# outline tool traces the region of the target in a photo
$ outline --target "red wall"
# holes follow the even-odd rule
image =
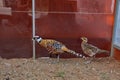
[[[71,49],[72,49],[78,52],[82,53],[80,45],[81,41],[79,37],[84,36],[88,37],[89,41],[89,43],[91,43],[99,47],[100,48],[106,49],[110,51],[111,45],[112,32],[113,28],[114,15],[111,11],[111,1],[103,0],[97,1],[99,0],[94,0],[93,3],[91,1],[87,0],[36,0],[36,17],[37,15],[36,22],[36,34],[39,35],[44,38],[48,38],[55,39],[62,42],[63,43]],[[12,15],[7,17],[4,15],[0,15],[0,22],[1,20],[0,27],[1,25],[0,34],[1,38],[0,39],[0,56],[3,57],[7,58],[18,57],[32,57],[32,39],[31,41],[32,35],[32,21],[31,16],[28,15],[28,9],[30,12],[31,8],[31,3],[29,0],[25,0],[26,2],[23,1],[22,4],[20,3],[12,5],[13,10]],[[43,48],[36,44],[36,53],[37,57],[44,56],[49,56],[47,51]],[[75,56],[67,54],[63,54],[65,55],[61,55],[61,57],[75,57]],[[97,55],[100,56],[107,56],[105,55]],[[15,12],[15,11],[19,11],[20,12]],[[19,0],[17,1],[21,1],[23,0]],[[24,11],[26,12],[21,12]],[[45,13],[48,12],[50,13]]]
[[[120,61],[120,50],[116,48],[114,48],[114,58]]]

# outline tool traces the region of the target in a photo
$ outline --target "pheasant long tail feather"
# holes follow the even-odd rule
[[[109,51],[105,50],[100,50],[101,53],[109,53]]]
[[[72,54],[78,56],[76,57],[85,58],[85,56],[81,55],[83,54],[77,53],[74,51],[69,49],[64,46],[62,48],[63,52],[64,51]]]
[[[67,52],[77,56],[77,57],[84,58],[86,57],[82,55],[83,54],[77,53],[76,52],[72,50],[68,50]]]
[[[109,55],[109,51],[105,50],[101,50],[97,53],[107,53],[105,54]]]

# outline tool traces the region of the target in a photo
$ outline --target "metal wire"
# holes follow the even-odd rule
[[[111,12],[63,12],[55,11],[57,12],[53,11],[49,12],[45,11],[35,11],[35,13],[44,13],[42,14],[47,13],[54,13],[58,14],[56,13],[61,14],[114,14]],[[32,11],[11,11],[14,12],[20,12],[27,13],[25,12],[29,13],[32,13]]]

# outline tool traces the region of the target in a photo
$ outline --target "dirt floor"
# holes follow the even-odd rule
[[[111,58],[98,58],[91,62],[92,63],[86,64],[86,61],[83,59],[76,58],[64,59],[60,59],[59,63],[57,63],[55,58],[52,59],[48,58],[39,58],[35,60],[31,59],[24,59],[26,58],[18,59],[4,59],[0,58],[0,80],[120,80],[120,62],[117,61]]]

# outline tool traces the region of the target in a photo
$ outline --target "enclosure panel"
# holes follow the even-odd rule
[[[36,34],[39,35],[44,38],[49,38],[57,40],[64,43],[67,47],[76,51],[76,52],[83,53],[81,49],[81,41],[80,37],[85,36],[89,39],[89,43],[90,43],[100,48],[105,49],[110,51],[111,45],[112,32],[113,26],[114,16],[112,12],[112,5],[114,5],[113,2],[114,0],[109,1],[109,2],[106,0],[97,1],[99,0],[94,0],[93,3],[89,0],[36,0],[38,4],[40,4],[39,1],[40,1],[49,5],[45,6],[45,4],[42,9],[36,5]],[[48,52],[37,44],[37,53],[36,51],[37,56],[49,56]],[[73,57],[73,55],[67,54],[63,54],[62,57]],[[97,56],[105,56],[107,55],[101,54]],[[42,3],[41,4],[42,6]]]
[[[105,49],[110,50],[111,40],[112,36],[110,35],[112,34],[113,22],[114,17],[112,12],[113,8],[112,6],[114,2],[114,0],[110,0],[109,2],[106,0],[93,0],[93,3],[89,0],[35,0],[36,2],[36,11],[35,15],[36,21],[36,35],[39,35],[44,38],[49,38],[54,39],[60,41],[66,45],[69,48],[78,52],[83,53],[80,46],[81,42],[80,37],[84,36],[88,37],[89,41],[89,43],[91,43],[101,48]],[[12,15],[0,14],[0,27],[1,25],[0,34],[1,38],[0,39],[0,56],[3,57],[9,58],[16,57],[32,57],[32,29],[31,31],[32,25],[32,20],[31,5],[31,1],[33,0],[4,0],[5,2],[4,8],[5,7],[10,7],[12,11]],[[37,57],[44,56],[49,56],[47,51],[36,43],[37,52],[36,50]],[[65,54],[61,56],[64,57],[75,57],[75,56],[67,54]],[[101,56],[107,56],[105,55],[98,55]]]
[[[1,25],[0,34],[0,56],[6,58],[15,58],[20,57],[18,58],[25,57],[32,57],[32,33],[31,29],[32,27],[32,23],[31,23],[32,21],[31,16],[29,16],[27,12],[13,12],[11,16],[4,15],[0,15],[0,27]]]

